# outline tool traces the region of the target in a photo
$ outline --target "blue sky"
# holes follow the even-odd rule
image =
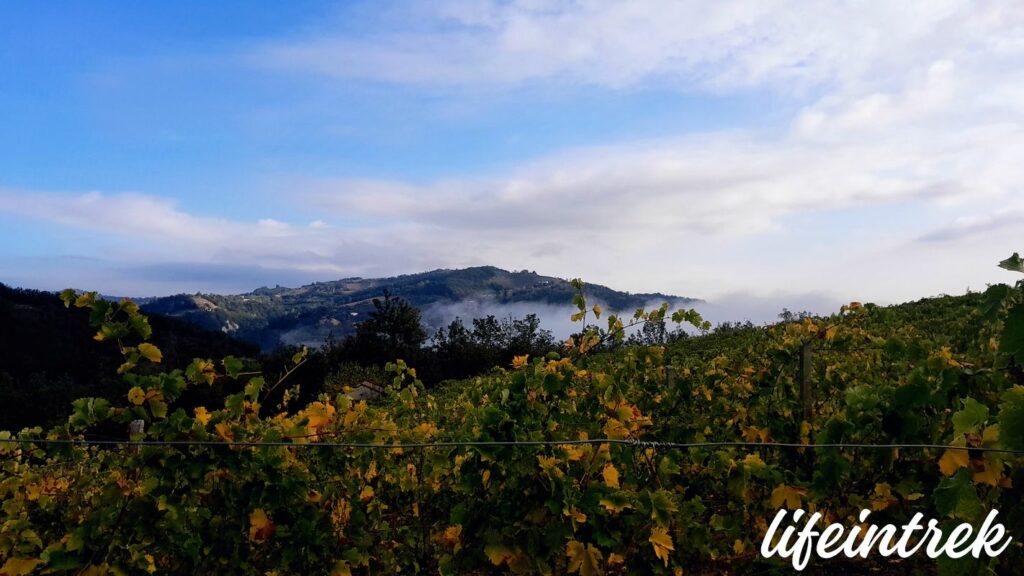
[[[203,2],[3,3],[0,9],[0,246],[0,282],[49,290],[71,286],[138,295],[202,291],[245,291],[264,284],[293,284],[355,275],[372,276],[484,264],[583,278],[620,288],[698,296],[796,294],[891,301],[965,289],[1004,279],[991,265],[1014,250],[1024,218],[1023,178],[1014,150],[1024,141],[1021,8],[956,2],[837,4],[648,2],[635,4],[538,1],[453,2]]]

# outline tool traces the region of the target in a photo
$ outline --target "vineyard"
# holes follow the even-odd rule
[[[790,574],[788,561],[760,558],[758,550],[768,522],[780,508],[820,510],[828,521],[854,525],[862,508],[873,510],[872,521],[901,524],[918,512],[947,524],[978,522],[993,508],[1016,540],[995,559],[877,559],[812,564],[809,573],[869,573],[1012,574],[1023,560],[1024,405],[1024,284],[996,285],[981,294],[936,298],[889,308],[851,303],[834,315],[686,338],[665,347],[612,346],[631,325],[668,320],[705,330],[708,326],[694,311],[640,310],[630,318],[603,315],[576,281],[579,335],[547,357],[523,357],[480,376],[427,389],[402,360],[387,366],[393,382],[381,399],[371,402],[324,396],[307,406],[291,406],[293,382],[287,376],[268,379],[237,358],[197,359],[184,368],[162,372],[162,356],[137,305],[65,291],[67,304],[89,309],[97,337],[124,354],[122,402],[80,398],[63,426],[0,433],[0,574],[390,574]],[[237,391],[222,403],[185,412],[174,404],[188,389],[228,381]],[[1000,266],[1024,273],[1024,263],[1015,255]],[[268,400],[284,388],[283,402]]]

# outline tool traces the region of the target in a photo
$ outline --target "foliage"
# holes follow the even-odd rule
[[[205,441],[211,444],[96,446],[32,443],[0,444],[1,572],[107,574],[143,573],[350,574],[442,573],[639,574],[790,572],[783,564],[757,558],[757,546],[777,508],[813,507],[831,520],[851,524],[862,507],[874,510],[875,521],[902,522],[918,512],[950,522],[977,522],[995,507],[1008,526],[1022,526],[1020,457],[976,449],[1020,447],[1024,433],[1024,397],[1015,339],[1022,286],[994,287],[976,299],[976,313],[944,299],[891,308],[851,303],[829,318],[798,318],[766,328],[741,329],[679,340],[667,346],[624,346],[626,327],[671,319],[705,330],[707,326],[694,311],[638,310],[632,318],[609,316],[587,302],[582,282],[575,282],[580,332],[558,352],[517,356],[503,369],[429,391],[406,361],[391,362],[383,397],[373,405],[341,394],[297,406],[292,396],[274,396],[307,357],[300,351],[274,385],[233,358],[195,360],[182,370],[150,371],[157,356],[130,302],[98,310],[94,297],[65,295],[91,312],[99,335],[116,342],[126,358],[124,396],[115,403],[88,397],[76,402],[68,423],[50,430],[28,429],[3,437],[80,439],[103,425],[145,424],[132,441]],[[772,442],[940,444],[974,450],[784,450]],[[1011,573],[1022,558],[1019,543],[995,560],[940,561],[938,569],[949,574]],[[808,341],[815,347],[813,418],[802,421],[796,361]],[[183,393],[226,379],[239,385],[219,406],[178,409]],[[661,448],[652,442],[750,442],[754,447]],[[498,444],[402,448],[400,443],[483,441]],[[381,444],[380,448],[332,448],[331,441]],[[592,443],[510,445],[507,441],[588,441]],[[282,443],[264,446],[226,445],[222,441]]]
[[[447,327],[436,332],[429,350],[416,364],[427,380],[436,382],[444,379],[464,378],[481,373],[495,366],[507,365],[517,356],[541,356],[557,348],[550,331],[540,329],[540,319],[534,314],[529,314],[523,319],[510,318],[498,319],[492,315],[472,320],[472,329],[467,328],[460,319],[456,318]]]

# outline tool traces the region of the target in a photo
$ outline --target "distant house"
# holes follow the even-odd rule
[[[363,400],[372,400],[378,398],[384,391],[378,386],[367,381],[363,381],[353,386],[352,390],[346,393],[349,398],[356,401]]]

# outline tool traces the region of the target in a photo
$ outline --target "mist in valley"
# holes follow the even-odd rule
[[[683,300],[668,301],[670,310],[693,308],[715,326],[725,323],[741,323],[750,322],[756,325],[765,325],[779,321],[781,315],[785,309],[795,314],[806,312],[816,315],[827,315],[837,311],[844,302],[839,298],[819,293],[756,295],[742,293],[726,294],[713,300],[695,302]],[[500,320],[508,317],[519,319],[534,313],[540,320],[541,328],[550,331],[555,338],[561,340],[580,330],[582,323],[569,320],[577,310],[574,306],[534,302],[501,303],[493,301],[479,300],[454,303],[431,304],[421,311],[423,322],[431,335],[458,318],[469,328],[472,324],[472,319],[492,315]],[[604,308],[600,326],[609,313],[620,314],[626,324],[636,310],[611,310]],[[645,310],[657,309],[664,301],[657,300],[646,303]],[[591,312],[587,318],[588,324],[595,321]],[[669,321],[669,329],[674,328]],[[601,302],[590,303],[605,305]],[[693,329],[686,330],[695,334]]]

